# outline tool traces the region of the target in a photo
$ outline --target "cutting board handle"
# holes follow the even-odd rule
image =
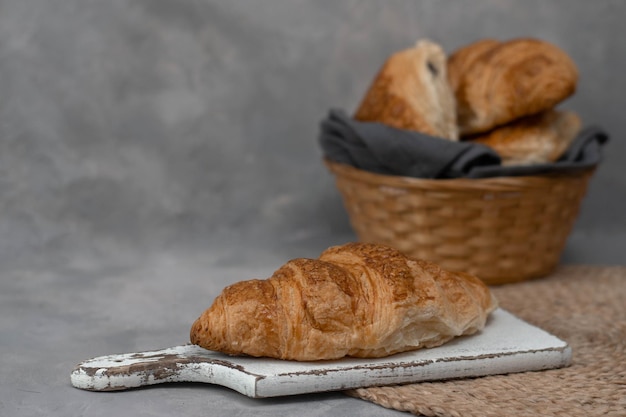
[[[76,388],[93,391],[116,391],[169,382],[200,382],[217,383],[212,378],[215,367],[228,367],[227,363],[208,357],[206,350],[195,345],[188,344],[160,350],[103,356],[87,360],[77,365],[71,373],[71,383]]]

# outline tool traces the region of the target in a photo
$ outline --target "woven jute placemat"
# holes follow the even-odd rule
[[[626,267],[564,266],[547,278],[502,286],[493,288],[502,308],[568,342],[573,350],[572,366],[561,369],[440,382],[434,382],[395,386],[366,388],[347,391],[348,395],[364,399],[385,407],[408,412],[418,415],[443,417],[504,416],[626,416]]]

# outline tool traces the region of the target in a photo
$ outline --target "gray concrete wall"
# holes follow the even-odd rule
[[[620,0],[584,1],[452,1],[376,0],[308,1],[304,0],[226,1],[198,0],[0,0],[0,261],[6,268],[88,261],[118,261],[164,250],[188,250],[215,254],[226,262],[259,261],[266,251],[280,257],[317,255],[317,249],[353,236],[332,179],[321,164],[317,136],[318,123],[331,106],[352,111],[386,56],[424,36],[439,42],[449,51],[479,38],[533,36],[552,41],[570,53],[581,69],[578,94],[562,105],[578,112],[587,124],[599,124],[613,135],[605,160],[593,181],[565,255],[565,261],[624,263],[619,248],[626,233],[626,177],[622,163],[626,156],[624,105],[626,56],[623,22],[626,4]]]
[[[224,388],[194,384],[173,384],[156,388],[105,395],[73,389],[68,378],[76,363],[95,356],[157,349],[187,343],[190,325],[226,284],[245,279],[266,277],[290,257],[317,256],[324,247],[354,238],[332,178],[323,167],[317,142],[318,124],[332,106],[352,111],[387,55],[425,36],[439,42],[449,51],[479,38],[535,36],[557,43],[577,61],[581,74],[578,94],[562,105],[578,112],[587,124],[599,124],[613,135],[604,162],[595,177],[562,260],[569,263],[624,264],[623,248],[626,241],[626,179],[623,162],[626,158],[624,103],[626,64],[624,40],[626,3],[620,0],[432,1],[404,0],[261,0],[0,0],[0,416],[212,415],[391,416],[405,415],[339,393],[321,394],[254,401]]]

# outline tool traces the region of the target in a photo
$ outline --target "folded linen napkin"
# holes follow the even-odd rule
[[[601,159],[601,147],[608,142],[609,135],[600,128],[593,126],[582,130],[562,157],[557,162],[524,166],[502,166],[500,157],[496,152],[487,146],[469,141],[455,142],[421,133],[393,128],[384,124],[357,121],[348,116],[343,110],[333,109],[321,123],[319,139],[325,158],[361,169],[382,174],[432,179],[459,178],[480,178],[504,176],[519,176],[536,175],[589,168],[598,164]]]

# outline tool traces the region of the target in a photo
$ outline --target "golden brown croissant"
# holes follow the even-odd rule
[[[234,355],[240,354],[302,361],[336,359],[346,356],[361,357],[382,357],[399,352],[440,345],[456,336],[473,333],[483,328],[488,314],[496,307],[496,302],[487,286],[477,278],[468,274],[444,271],[435,264],[409,258],[393,248],[377,244],[351,243],[329,248],[317,259],[297,259],[289,261],[266,280],[243,281],[227,287],[195,322],[190,331],[191,342],[207,349]]]
[[[490,132],[470,138],[474,142],[481,143],[492,148],[501,156],[503,165],[524,165],[553,162],[557,160],[564,153],[581,129],[581,120],[575,113],[568,111],[549,110],[540,114],[519,119],[507,125],[497,128]]]
[[[573,61],[563,50],[547,42],[535,39],[516,39],[504,42],[490,40],[477,41],[456,51],[448,58],[449,81],[453,88],[457,104],[457,113],[459,128],[462,135],[485,132],[519,118],[548,110],[575,92],[578,76],[578,71]]]
[[[456,106],[453,94],[447,80],[446,55],[440,46],[428,40],[419,40],[414,47],[394,53],[385,62],[366,93],[354,116],[356,120],[368,122],[379,122],[400,129],[416,131],[451,140],[458,140],[458,130],[456,122]]]

